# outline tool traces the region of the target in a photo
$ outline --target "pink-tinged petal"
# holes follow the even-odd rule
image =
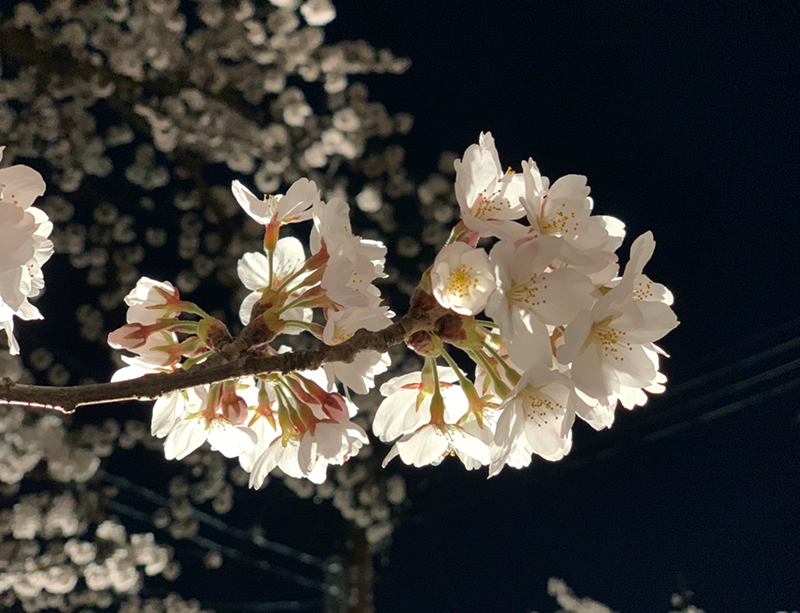
[[[609,367],[603,357],[603,348],[597,343],[591,342],[585,348],[572,362],[571,377],[575,385],[587,395],[601,402],[606,401],[618,387],[619,383],[617,371]]]
[[[546,369],[551,366],[553,358],[551,345],[547,327],[533,315],[517,310],[512,319],[513,325],[510,338],[506,341],[510,356],[517,366],[525,370],[537,367]]]
[[[639,327],[630,326],[631,320],[620,318],[614,321],[615,328],[626,331],[626,341],[634,343],[651,343],[660,339],[672,330],[677,327],[679,323],[677,317],[669,305],[661,302],[637,302],[634,306],[639,311],[641,318],[641,323]]]

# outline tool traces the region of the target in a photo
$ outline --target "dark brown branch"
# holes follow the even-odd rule
[[[271,373],[288,373],[303,370],[313,370],[328,362],[350,362],[361,352],[366,350],[387,351],[390,347],[402,343],[415,332],[430,329],[445,310],[435,304],[423,308],[413,305],[408,313],[399,320],[383,330],[372,332],[363,329],[356,332],[349,340],[337,345],[324,345],[316,349],[263,357],[245,353],[233,361],[207,365],[201,364],[193,368],[172,373],[146,375],[133,380],[68,387],[15,384],[6,378],[0,381],[0,403],[52,409],[71,414],[80,406],[136,400],[156,399],[168,393],[189,388],[253,375]]]

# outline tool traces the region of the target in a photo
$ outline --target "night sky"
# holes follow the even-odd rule
[[[419,181],[435,171],[441,151],[461,153],[484,131],[493,132],[503,165],[517,168],[530,156],[551,180],[570,173],[587,175],[597,213],[617,216],[626,223],[630,239],[651,229],[658,245],[645,273],[672,289],[681,325],[660,344],[673,356],[662,365],[669,379],[666,393],[632,413],[620,408],[614,429],[598,433],[579,422],[572,453],[558,464],[536,459],[526,471],[507,470],[489,481],[486,470],[468,473],[454,460],[421,471],[392,463],[408,481],[411,501],[388,549],[376,556],[375,595],[376,613],[548,613],[557,607],[546,591],[548,577],[561,577],[577,592],[625,613],[667,612],[673,592],[692,590],[695,604],[709,613],[800,611],[800,196],[800,4],[740,2],[469,2],[450,0],[338,0],[336,21],[325,27],[327,42],[361,38],[413,61],[407,74],[364,76],[372,99],[384,103],[390,113],[409,112],[416,118],[412,132],[395,140],[405,148],[408,171]],[[322,557],[344,551],[348,532],[338,512],[327,503],[314,505],[277,484],[257,493],[237,489],[235,511],[220,519],[245,529],[258,520],[268,537]],[[279,578],[227,560],[219,571],[209,571],[175,544],[185,569],[178,589],[205,602],[305,600],[318,597]],[[163,493],[173,472],[160,453],[121,450],[107,461],[108,474],[126,474]],[[66,262],[56,258],[45,270],[49,291],[40,307],[73,285]],[[89,420],[108,416],[150,418],[143,404],[98,409]],[[394,210],[402,228],[420,226],[416,206]],[[51,307],[45,316],[56,324],[73,313]],[[136,529],[152,530],[148,507]],[[37,334],[35,326],[21,326],[21,339]],[[64,363],[89,359],[66,351]],[[631,239],[619,251],[626,261]]]
[[[800,331],[798,244],[800,225],[798,86],[800,7],[795,3],[517,3],[397,2],[338,2],[338,19],[329,26],[329,40],[358,36],[413,60],[407,75],[368,78],[371,94],[394,111],[410,111],[416,119],[413,131],[404,141],[409,169],[423,175],[434,170],[437,154],[445,148],[461,153],[483,131],[493,131],[503,165],[515,166],[531,155],[551,180],[569,172],[587,175],[598,213],[615,215],[627,223],[629,238],[652,229],[658,245],[646,272],[673,290],[681,325],[661,344],[673,355],[664,368],[671,381],[665,394],[603,434],[578,427],[573,453],[557,466],[536,461],[526,472],[507,470],[493,481],[452,467],[402,472],[424,487],[377,573],[377,611],[499,611],[514,613],[555,608],[544,592],[548,576],[561,576],[576,590],[621,611],[667,611],[670,594],[684,588],[696,592],[695,604],[709,611],[775,611],[800,607],[800,452],[798,352]]]

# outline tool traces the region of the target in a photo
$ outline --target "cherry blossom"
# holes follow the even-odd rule
[[[483,310],[490,294],[495,286],[495,280],[489,265],[489,260],[484,250],[472,248],[461,242],[456,242],[443,248],[436,257],[431,272],[431,279],[434,295],[442,306],[464,315],[475,315]]]
[[[45,184],[40,174],[28,166],[16,165],[0,170],[0,326],[5,332],[8,340],[10,354],[19,354],[19,346],[13,334],[15,316],[24,320],[42,319],[42,314],[27,300],[38,295],[44,287],[44,282],[41,267],[53,253],[53,243],[47,238],[52,231],[52,224],[45,213],[32,205],[35,199],[44,194]],[[0,161],[4,147],[0,147]]]
[[[239,312],[240,319],[245,326],[250,322],[252,310],[262,297],[265,290],[278,288],[289,279],[296,276],[302,270],[306,260],[302,243],[294,237],[286,237],[278,240],[271,256],[253,252],[245,254],[239,261],[237,267],[238,275],[244,286],[252,291],[242,302]],[[307,322],[311,321],[312,313],[309,309],[298,308],[286,310],[280,317],[285,320],[297,320]],[[300,333],[299,329],[290,327],[283,330],[287,333]]]
[[[489,300],[485,313],[499,325],[502,337],[507,339],[509,352],[517,364],[524,369],[538,365],[547,369],[551,366],[553,359],[548,326],[566,325],[583,309],[591,308],[594,299],[590,296],[595,287],[586,276],[570,269],[549,270],[550,263],[560,254],[562,245],[559,240],[549,237],[542,237],[524,243],[517,249],[511,241],[499,241],[492,250],[489,258],[495,274],[497,285]]]
[[[365,394],[374,387],[374,377],[385,372],[391,363],[388,354],[372,350],[368,350],[358,354],[352,363],[336,362],[327,363],[323,367],[328,379],[328,389],[333,391],[336,379],[356,393]],[[394,313],[384,306],[353,308],[329,312],[322,339],[326,344],[333,345],[346,341],[359,329],[374,331],[380,330],[389,326]]]
[[[156,281],[147,277],[142,277],[131,291],[125,298],[125,302],[129,307],[126,315],[128,323],[138,323],[146,325],[152,324],[161,319],[172,317],[180,313],[179,292],[171,283]]]
[[[525,183],[523,177],[514,173],[504,174],[502,168],[492,135],[488,132],[480,134],[479,142],[468,147],[461,159],[455,161],[456,179],[455,185],[456,197],[461,211],[462,219],[467,228],[484,236],[494,236],[500,238],[511,238],[515,233],[516,224],[512,221],[524,216],[525,212],[520,201],[525,192]]]
[[[423,371],[416,371],[389,380],[381,386],[380,392],[385,398],[380,405],[373,419],[372,430],[381,441],[388,442],[415,431],[419,427],[431,419],[430,407],[434,391],[430,380],[424,381]],[[467,412],[467,400],[459,386],[452,384],[459,379],[454,370],[448,367],[438,367],[438,378],[447,413],[447,421],[454,422]]]
[[[630,260],[619,283],[598,300],[592,309],[583,311],[566,328],[564,345],[558,349],[558,360],[564,364],[571,364],[571,377],[581,391],[602,404],[610,405],[613,394],[621,392],[623,386],[633,388],[645,388],[654,384],[657,378],[657,369],[647,351],[653,351],[652,344],[678,325],[677,318],[669,305],[663,302],[636,300],[636,283],[644,266],[651,257],[655,244],[651,233],[647,232],[636,239],[631,248]]]
[[[572,384],[568,377],[558,372],[535,369],[526,371],[513,391],[502,403],[496,429],[496,435],[491,448],[491,460],[490,477],[498,474],[511,458],[517,467],[522,460],[525,467],[530,461],[530,454],[534,453],[550,461],[558,460],[568,453],[572,446],[571,426],[574,421],[576,406],[579,401],[573,390]],[[526,453],[528,457],[527,462],[521,459]]]
[[[233,181],[232,190],[237,201],[249,216],[259,223],[266,225],[271,224],[278,225],[301,222],[307,220],[311,217],[311,207],[320,200],[319,190],[314,182],[304,178],[294,182],[285,195],[269,195],[260,200],[239,181]]]

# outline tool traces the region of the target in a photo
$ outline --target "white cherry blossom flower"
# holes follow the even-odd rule
[[[259,223],[266,225],[270,224],[279,225],[305,221],[311,218],[311,207],[320,200],[320,193],[315,183],[302,177],[292,185],[285,195],[269,196],[259,199],[253,194],[238,180],[232,183],[232,191],[237,201],[249,216]]]
[[[666,302],[637,300],[635,292],[643,267],[651,257],[655,244],[649,231],[637,238],[632,247],[630,260],[621,279],[616,286],[599,299],[591,311],[583,311],[566,327],[564,345],[557,350],[560,363],[571,365],[571,378],[582,392],[604,405],[610,405],[615,394],[619,394],[624,387],[637,389],[646,388],[656,383],[658,375],[657,368],[648,352],[655,350],[652,344],[678,325],[677,317]]]
[[[327,390],[333,390],[337,379],[357,394],[366,394],[374,385],[374,377],[385,372],[391,363],[388,353],[382,353],[372,350],[359,352],[352,362],[330,362],[322,365],[328,380]],[[328,318],[323,334],[323,342],[329,345],[336,345],[349,339],[359,329],[375,331],[388,327],[394,314],[387,306],[354,308],[328,312]]]
[[[165,438],[186,416],[201,411],[205,390],[191,388],[186,390],[172,393],[157,399],[153,407],[153,413],[151,423],[151,434],[158,438]]]
[[[455,185],[456,196],[464,223],[472,231],[479,232],[482,237],[493,236],[500,238],[510,238],[518,233],[517,223],[512,221],[524,216],[525,212],[520,201],[525,192],[525,183],[520,175],[513,173],[504,174],[491,133],[480,133],[479,142],[468,147],[461,159],[455,161],[456,178]]]
[[[418,399],[422,390],[422,371],[416,371],[389,380],[380,387],[380,392],[385,398],[380,405],[373,419],[372,428],[375,435],[383,442],[389,442],[414,431],[431,419],[430,407],[432,398],[431,394],[424,394],[422,398]],[[449,422],[454,422],[464,415],[468,407],[467,399],[459,386],[452,384],[459,379],[450,367],[438,367],[438,377],[446,411],[445,419]]]
[[[344,199],[336,197],[326,203],[321,201],[315,204],[312,210],[313,225],[309,242],[312,254],[317,254],[322,248],[324,243],[325,247],[329,253],[335,251],[346,241],[353,238],[349,215],[349,206]]]
[[[368,444],[368,437],[361,427],[350,421],[341,421],[325,420],[316,424],[313,429],[306,432],[301,439],[298,451],[298,462],[304,474],[310,473],[321,459],[328,463],[337,465],[342,464],[350,458],[356,455],[364,444]]]
[[[242,302],[239,312],[240,319],[245,326],[250,322],[252,310],[261,297],[264,289],[277,288],[287,279],[301,270],[306,260],[302,243],[294,237],[286,237],[277,241],[275,249],[272,255],[272,282],[270,286],[270,258],[265,254],[253,252],[244,254],[240,259],[237,266],[238,275],[244,286],[252,291]],[[310,322],[313,316],[311,309],[298,308],[285,311],[282,315],[282,319]],[[294,327],[288,327],[283,333],[299,333],[301,329]]]
[[[208,441],[212,449],[221,453],[226,457],[232,458],[251,451],[256,442],[256,435],[250,428],[240,425],[234,425],[222,419],[207,420],[202,416],[182,419],[180,424],[173,428],[167,436],[165,443],[165,455],[168,460],[176,459],[180,461]]]
[[[383,462],[384,467],[395,457],[399,455],[401,459],[405,464],[419,467],[432,464],[438,464],[443,458],[452,453],[461,456],[465,456],[483,465],[488,464],[490,459],[488,445],[481,439],[471,434],[462,426],[450,424],[440,425],[429,423],[408,434],[401,437],[387,455]]]
[[[380,291],[373,284],[374,279],[386,276],[383,271],[386,253],[386,248],[381,242],[363,239],[355,235],[343,243],[330,255],[320,285],[330,299],[342,307],[377,307],[381,301]]]
[[[157,281],[143,276],[125,298],[125,302],[129,307],[126,316],[128,323],[139,323],[145,325],[150,325],[161,319],[171,317],[179,313],[170,305],[179,299],[179,292],[171,283]]]
[[[553,357],[548,326],[564,325],[573,320],[580,310],[591,308],[594,301],[591,294],[595,287],[586,276],[574,270],[568,269],[549,270],[549,265],[560,253],[562,246],[561,241],[550,236],[523,242],[517,249],[511,241],[500,241],[493,248],[490,255],[490,261],[496,277],[496,289],[490,296],[485,313],[498,324],[502,338],[506,341],[510,356],[523,370],[534,367],[551,368]]]
[[[500,414],[491,448],[491,458],[490,477],[499,473],[512,457],[517,466],[526,452],[528,455],[527,466],[532,452],[550,461],[558,460],[568,453],[572,446],[571,428],[579,401],[568,377],[555,371],[542,370],[537,368],[525,372],[514,390],[499,407]]]
[[[27,301],[38,295],[44,286],[41,267],[53,254],[53,244],[47,238],[52,231],[52,224],[45,213],[32,205],[33,201],[45,192],[45,184],[40,174],[28,166],[17,165],[0,170],[0,328],[4,330],[8,339],[10,353],[19,354],[19,346],[13,334],[13,318],[18,317],[25,320],[42,319],[41,313]],[[1,161],[3,148],[0,148]]]
[[[231,421],[218,412],[209,412],[209,402],[213,402],[207,387],[196,387],[183,404],[179,401],[173,404],[163,406],[159,409],[165,413],[169,407],[179,411],[180,418],[174,421],[165,440],[165,455],[167,459],[182,459],[208,441],[212,449],[220,452],[227,457],[232,458],[252,451],[257,441],[256,433],[248,427]],[[158,431],[163,432],[167,422],[171,421],[168,415],[159,413]],[[157,429],[154,422],[153,428]]]
[[[592,216],[593,204],[586,177],[582,175],[572,174],[563,176],[550,185],[548,179],[541,175],[534,160],[530,159],[522,164],[525,187],[525,197],[521,200],[530,225],[528,235],[539,236],[544,235],[562,238],[572,246],[583,251],[616,251],[624,238],[624,224],[613,217]]]
[[[269,443],[266,449],[254,462],[250,475],[249,486],[258,489],[263,485],[268,475],[276,466],[289,476],[297,478],[306,478],[314,483],[319,484],[325,482],[328,463],[324,458],[317,458],[312,466],[305,465],[305,470],[301,466],[299,458],[300,446],[300,441],[295,438],[277,437]]]
[[[439,303],[444,307],[463,315],[476,315],[484,309],[489,296],[495,288],[495,279],[490,267],[488,257],[483,249],[475,249],[462,242],[457,242],[444,247],[437,255],[431,270],[431,278],[433,293]]]

